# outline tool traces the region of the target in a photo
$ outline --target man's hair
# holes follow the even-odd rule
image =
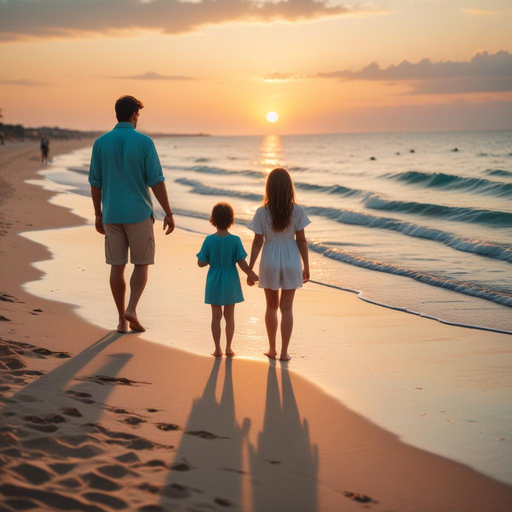
[[[128,122],[132,116],[134,112],[137,112],[144,107],[143,103],[139,100],[132,96],[126,95],[121,97],[117,100],[115,105],[116,117],[119,122]]]
[[[210,219],[210,223],[217,228],[222,230],[227,229],[234,224],[234,211],[231,205],[225,202],[221,202],[216,204],[213,208]]]

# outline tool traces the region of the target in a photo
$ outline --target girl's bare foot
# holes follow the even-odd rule
[[[219,358],[223,356],[222,350],[219,348],[220,349],[216,349],[212,354],[212,356],[217,357],[215,358]]]
[[[127,333],[128,331],[128,322],[126,319],[122,318],[120,318],[119,321],[117,328],[117,332],[120,333]]]
[[[226,348],[225,355],[228,357],[234,357],[235,355],[234,351],[230,348]]]
[[[287,353],[285,354],[281,354],[281,355],[279,359],[281,361],[287,361],[291,360],[291,355],[290,357]]]
[[[272,359],[276,359],[277,357],[277,352],[275,351],[270,350],[266,352],[265,351],[264,355]]]
[[[131,330],[139,332],[145,332],[146,329],[145,329],[139,321],[136,314],[127,310],[125,313],[124,318],[129,322],[129,326]]]

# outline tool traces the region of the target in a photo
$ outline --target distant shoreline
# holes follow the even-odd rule
[[[43,137],[47,137],[56,140],[78,140],[86,138],[96,138],[102,135],[106,131],[89,131],[75,130],[57,127],[49,127],[45,126],[39,127],[25,127],[20,124],[0,124],[0,143],[2,144],[6,141],[13,141],[11,142],[30,140],[38,140]],[[211,135],[202,133],[189,134],[183,133],[153,133],[147,132],[146,135],[156,138],[163,137],[207,137]]]

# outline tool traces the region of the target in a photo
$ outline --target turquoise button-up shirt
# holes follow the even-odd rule
[[[89,174],[89,181],[92,186],[102,189],[103,222],[109,224],[132,224],[144,221],[153,213],[152,203],[148,187],[152,187],[165,180],[153,140],[149,137],[136,131],[130,122],[119,122],[114,129],[98,138],[94,143]]]

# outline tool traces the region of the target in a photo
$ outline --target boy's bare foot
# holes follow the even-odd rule
[[[213,356],[217,358],[219,358],[223,356],[222,350],[221,349],[217,349],[212,353],[212,357]]]
[[[234,357],[235,355],[234,351],[230,348],[228,349],[226,349],[225,354],[228,357]]]
[[[129,326],[131,330],[139,332],[145,332],[146,329],[145,329],[139,321],[136,314],[132,312],[126,311],[124,317],[129,323]]]
[[[279,359],[281,361],[287,361],[291,360],[291,356],[290,356],[287,354],[281,354],[281,355]]]
[[[120,318],[119,321],[117,328],[117,332],[120,333],[127,333],[128,331],[128,321],[124,318]]]
[[[277,357],[277,353],[278,352],[269,350],[270,351],[265,352],[264,355],[272,359],[276,359]]]

